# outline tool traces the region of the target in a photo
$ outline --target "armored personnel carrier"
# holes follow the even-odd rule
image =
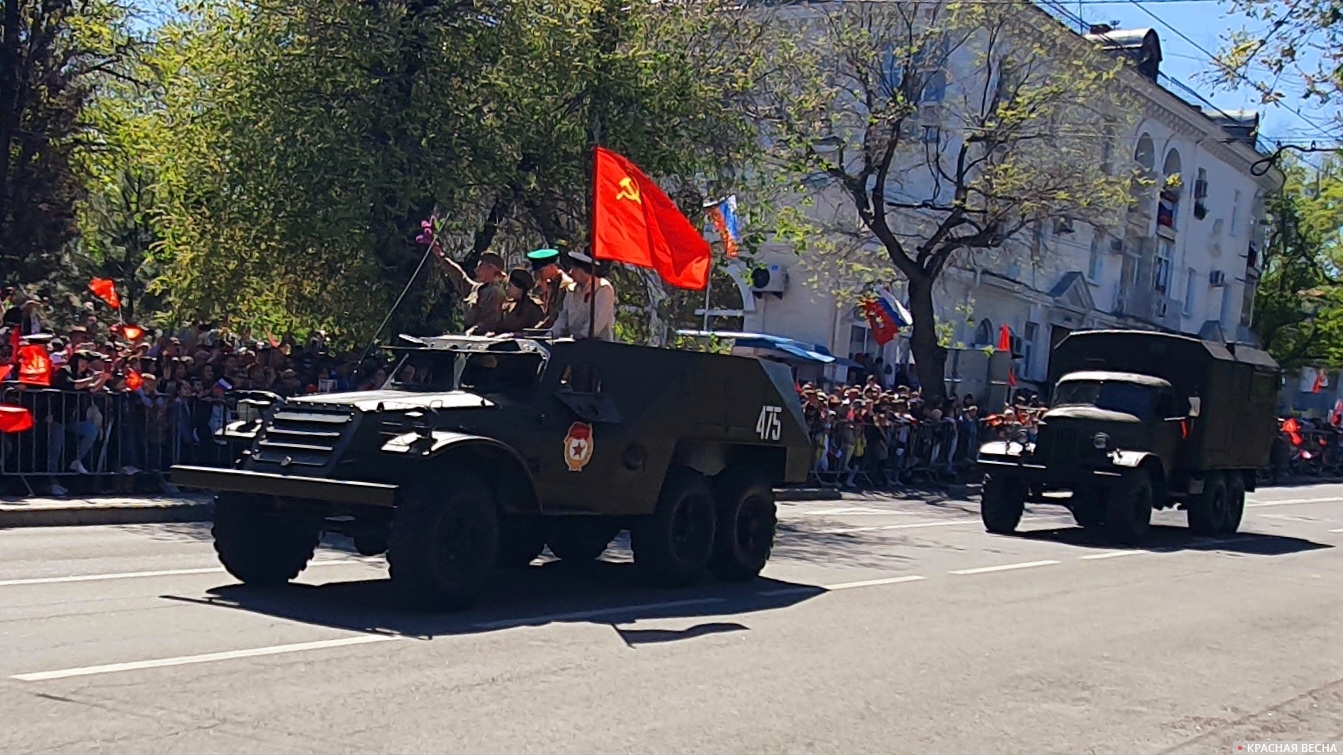
[[[463,607],[481,595],[496,568],[528,564],[547,546],[559,559],[596,560],[620,531],[629,529],[636,566],[656,585],[687,585],[707,572],[722,580],[749,580],[761,571],[772,551],[776,521],[774,486],[805,481],[813,451],[790,373],[784,365],[745,357],[644,347],[600,341],[453,336],[413,339],[406,337],[387,385],[372,391],[301,396],[278,401],[224,430],[229,439],[249,444],[233,469],[174,466],[171,479],[178,485],[217,491],[213,533],[216,551],[227,571],[247,584],[275,584],[292,580],[306,567],[324,530],[348,534],[365,556],[386,553],[393,585],[418,605],[442,610]]]
[[[1281,370],[1267,353],[1245,345],[1216,343],[1185,336],[1143,331],[1089,331],[1070,334],[1056,346],[1050,365],[1056,379],[1049,411],[1042,416],[1035,443],[1016,438],[987,443],[979,450],[978,463],[986,474],[981,501],[981,516],[988,532],[1009,533],[1015,530],[1026,502],[1065,504],[1081,526],[1105,528],[1116,541],[1136,545],[1146,534],[1153,509],[1180,507],[1187,511],[1189,528],[1203,534],[1234,533],[1242,520],[1246,491],[1255,490],[1256,470],[1267,465],[1276,429],[1276,405]]]

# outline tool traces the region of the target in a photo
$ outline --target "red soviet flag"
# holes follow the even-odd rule
[[[104,301],[110,307],[114,309],[120,309],[121,303],[113,281],[108,279],[99,278],[95,278],[90,281],[89,287],[90,291],[96,296]]]
[[[656,183],[623,156],[598,146],[595,150],[594,191],[592,226],[592,257],[596,259],[624,262],[639,267],[655,269],[668,284],[685,289],[702,289],[707,285],[711,258],[710,244]]]

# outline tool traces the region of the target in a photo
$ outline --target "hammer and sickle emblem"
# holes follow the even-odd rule
[[[627,176],[619,182],[621,189],[616,195],[616,199],[626,199],[641,204],[641,199],[638,187],[635,183],[633,179]]]

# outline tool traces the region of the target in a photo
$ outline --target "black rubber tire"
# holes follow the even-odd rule
[[[619,532],[619,528],[605,520],[591,517],[567,517],[554,519],[548,526],[545,541],[552,554],[561,560],[574,562],[593,561],[598,559],[607,549],[611,542]]]
[[[1189,530],[1201,535],[1212,535],[1224,531],[1227,520],[1229,500],[1226,479],[1221,472],[1211,472],[1205,477],[1203,492],[1196,498],[1190,500],[1187,506],[1187,519]]]
[[[995,477],[990,475],[985,478],[981,493],[981,518],[987,531],[996,534],[1011,534],[1015,532],[1024,511],[1025,500],[1027,495],[1027,487],[1023,480],[1007,477]]]
[[[1068,505],[1074,519],[1079,526],[1089,529],[1103,528],[1105,524],[1105,500],[1102,491],[1089,489],[1080,491],[1073,491],[1073,501]]]
[[[759,475],[747,470],[739,472],[729,469],[715,483],[717,519],[714,546],[708,566],[710,573],[721,581],[738,582],[755,579],[763,569],[771,554],[777,525],[777,511],[773,487]]]
[[[260,497],[236,493],[219,494],[215,499],[212,532],[215,550],[221,563],[230,574],[248,585],[268,586],[283,584],[297,577],[310,561],[320,540],[322,523],[320,519],[278,516]]]
[[[701,474],[690,469],[675,467],[669,469],[653,514],[640,518],[631,531],[631,541],[636,566],[651,584],[667,587],[685,586],[694,582],[704,573],[713,551],[717,517],[712,490]]]
[[[1153,509],[1154,495],[1151,479],[1147,472],[1140,469],[1126,473],[1110,490],[1107,501],[1106,520],[1106,531],[1110,538],[1119,543],[1127,545],[1139,545],[1147,534]]]
[[[1246,492],[1246,486],[1244,475],[1239,472],[1233,472],[1228,475],[1228,502],[1227,515],[1221,533],[1226,534],[1233,534],[1237,532],[1242,520],[1244,512]]]
[[[467,472],[456,472],[446,490],[441,482],[418,482],[405,489],[394,513],[387,558],[392,582],[412,606],[429,610],[456,610],[470,605],[485,590],[495,569],[499,546],[499,522],[494,500],[487,486],[477,477]]]
[[[500,522],[500,532],[498,552],[496,559],[497,565],[501,568],[525,568],[542,553],[545,547],[544,532],[539,521],[531,517],[514,517],[504,517]]]

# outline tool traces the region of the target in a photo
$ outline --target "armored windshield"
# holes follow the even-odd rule
[[[415,349],[406,354],[393,372],[387,387],[396,390],[435,392],[463,390],[480,394],[522,392],[535,388],[539,380],[542,356],[536,353],[502,352],[497,353],[461,352],[439,349]]]
[[[1154,386],[1116,380],[1067,380],[1058,384],[1053,406],[1091,406],[1101,409],[1129,414],[1145,420],[1153,416],[1159,389]]]

